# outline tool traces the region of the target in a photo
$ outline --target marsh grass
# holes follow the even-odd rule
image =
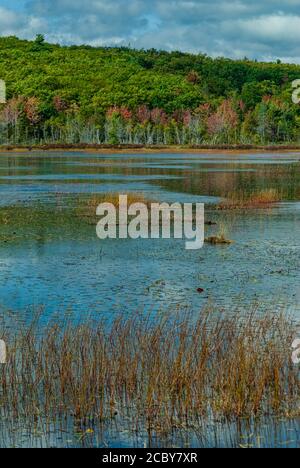
[[[249,194],[243,191],[238,191],[232,192],[226,195],[226,199],[219,204],[217,208],[222,210],[229,209],[248,209],[269,207],[269,206],[282,200],[282,195],[279,190],[272,188],[258,191]]]
[[[80,199],[78,200],[76,212],[77,217],[87,220],[94,223],[94,221],[96,218],[96,211],[99,204],[104,203],[111,203],[117,210],[119,207],[119,193],[110,192],[109,193],[93,195],[84,200]],[[142,194],[133,192],[127,194],[127,198],[128,206],[135,203],[144,203],[148,208],[152,202],[148,199]]]
[[[175,429],[192,428],[205,418],[219,418],[236,421],[240,418],[275,416],[294,417],[299,416],[299,397],[300,385],[297,368],[292,364],[290,347],[295,335],[293,323],[282,315],[261,316],[255,310],[246,318],[236,313],[228,317],[209,309],[200,313],[196,319],[186,313],[154,317],[136,316],[131,318],[121,317],[115,318],[111,323],[53,324],[40,329],[37,321],[15,333],[12,327],[0,334],[8,345],[8,363],[0,368],[0,392],[1,414],[12,422],[24,419],[37,425],[73,418],[76,424],[86,424],[90,427],[98,426],[117,417],[124,418],[128,429],[144,428],[164,433]]]
[[[115,193],[111,192],[112,193],[108,193],[91,197],[88,201],[87,206],[91,206],[94,211],[100,203],[110,203],[114,205],[115,207],[119,207],[119,193]],[[147,206],[150,202],[151,203],[149,199],[146,198],[144,194],[132,192],[133,193],[128,193],[127,195],[128,207],[130,204],[137,203],[145,203]]]
[[[0,208],[0,242],[2,246],[12,244],[17,244],[23,242],[39,242],[37,243],[51,242],[55,240],[78,239],[84,238],[88,235],[91,239],[94,235],[94,232],[88,232],[89,227],[84,220],[78,219],[74,208],[72,207],[62,210],[52,207],[48,208],[37,206],[30,207],[26,206],[12,206],[8,207]]]
[[[205,242],[214,245],[230,245],[234,242],[231,240],[229,240],[228,235],[228,229],[227,225],[223,222],[220,222],[219,225],[218,232],[214,235],[205,238]]]
[[[214,245],[230,245],[234,242],[225,237],[224,235],[218,235],[214,236],[210,236],[206,238],[205,237],[205,242]]]
[[[78,199],[77,204],[76,214],[78,217],[89,221],[89,223],[94,224],[96,217],[96,211],[100,203],[111,203],[117,210],[119,207],[119,193],[110,192],[112,193],[100,194],[94,195],[85,199]],[[138,203],[142,203],[147,206],[150,214],[151,212],[151,204],[155,203],[164,203],[157,200],[152,200],[147,198],[145,194],[132,192],[127,194],[127,202],[128,208],[131,204]],[[206,220],[205,225],[211,226],[215,226],[217,223],[210,220]],[[174,218],[174,214],[175,213],[171,212],[170,218],[173,222]],[[193,214],[193,220],[196,220],[195,211],[194,209]],[[151,216],[149,216],[149,223],[151,219]],[[130,219],[130,216],[127,217]],[[161,223],[161,217],[160,220]]]

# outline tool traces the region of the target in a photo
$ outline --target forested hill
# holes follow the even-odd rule
[[[300,109],[291,100],[291,84],[294,79],[300,79],[300,66],[277,63],[258,63],[246,59],[238,61],[222,58],[212,59],[203,54],[194,55],[180,52],[168,52],[153,50],[133,50],[129,48],[93,48],[89,46],[75,46],[65,47],[46,43],[41,35],[33,42],[21,40],[14,37],[0,38],[0,78],[6,81],[8,103],[0,107],[0,143],[49,142],[79,142],[197,144],[205,142],[218,143],[257,143],[299,141]]]

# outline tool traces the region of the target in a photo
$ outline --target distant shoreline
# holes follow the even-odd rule
[[[224,145],[189,145],[185,146],[173,145],[130,145],[126,144],[122,145],[94,144],[47,144],[43,145],[20,145],[16,146],[4,145],[0,145],[0,153],[8,153],[35,152],[40,151],[44,152],[49,151],[62,151],[66,152],[71,151],[79,151],[100,152],[104,154],[117,153],[172,153],[184,154],[185,153],[197,153],[221,151],[224,152],[233,152],[240,151],[247,152],[251,151],[260,152],[287,152],[300,151],[300,145]]]

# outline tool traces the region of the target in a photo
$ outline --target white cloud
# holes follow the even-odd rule
[[[16,12],[10,9],[6,8],[0,6],[0,31],[2,36],[16,35],[20,35],[24,37],[33,37],[47,26],[46,21],[42,18],[36,17],[29,15],[25,15],[22,13]]]
[[[241,33],[245,34],[250,38],[255,38],[256,40],[277,42],[286,41],[299,43],[300,39],[300,16],[279,14],[277,15],[265,15],[258,18],[254,18],[246,20],[238,20],[235,24],[229,23],[228,27],[231,28],[235,26]]]
[[[44,33],[48,40],[67,44],[74,43],[87,43],[93,45],[131,45],[137,47],[168,49],[178,49],[195,52],[205,52],[213,56],[220,55],[230,56],[235,58],[244,57],[272,60],[278,59],[300,62],[300,54],[298,47],[300,32],[299,0],[235,0],[231,2],[224,0],[84,0],[27,0],[25,10],[13,11],[13,7],[7,8],[0,7],[0,35],[14,34],[27,38],[33,38],[36,33]]]

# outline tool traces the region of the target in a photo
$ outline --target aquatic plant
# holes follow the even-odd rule
[[[298,368],[292,364],[290,347],[295,335],[295,324],[283,314],[277,315],[268,314],[263,316],[255,309],[246,316],[239,313],[222,314],[207,308],[194,317],[185,312],[164,314],[155,317],[139,315],[130,317],[120,316],[107,322],[71,324],[67,321],[61,325],[52,323],[40,329],[37,321],[16,331],[10,326],[0,334],[7,344],[8,360],[6,365],[0,367],[1,414],[15,421],[25,418],[27,422],[62,421],[71,417],[79,424],[100,425],[105,421],[113,420],[118,415],[125,420],[128,428],[141,427],[151,430],[166,432],[175,428],[194,427],[204,418],[224,418],[229,421],[235,421],[240,418],[271,416],[299,417],[300,382],[298,376]]]
[[[279,190],[272,188],[268,189],[265,189],[248,194],[243,191],[238,191],[232,192],[226,195],[226,199],[218,204],[218,209],[245,209],[265,207],[273,204],[282,200],[282,196]]]
[[[114,205],[118,209],[119,207],[120,195],[119,193],[109,192],[109,193],[93,195],[85,199],[79,199],[77,204],[78,206],[76,212],[77,216],[81,218],[96,218],[96,213],[97,207],[102,203],[110,203]],[[127,195],[127,202],[128,206],[135,203],[142,203],[148,206],[152,202],[142,194],[133,192],[131,194],[130,191]]]
[[[224,222],[220,222],[219,225],[219,229],[217,234],[205,238],[205,242],[214,245],[229,245],[233,243],[233,241],[229,240],[228,237],[228,230],[227,226]]]
[[[218,235],[214,236],[210,236],[205,239],[205,242],[214,245],[229,245],[233,243],[233,241],[226,239],[224,235]]]

